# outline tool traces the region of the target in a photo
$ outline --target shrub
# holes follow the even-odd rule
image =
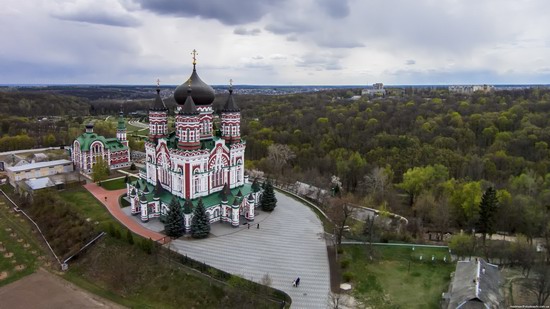
[[[348,267],[350,263],[350,261],[348,259],[344,259],[340,261],[340,265],[342,269],[344,269]]]
[[[136,170],[136,166],[135,163],[132,163],[130,167],[130,170]]]
[[[131,245],[135,244],[134,243],[133,235],[132,234],[130,230],[128,228],[126,231],[126,236],[127,242]]]
[[[354,276],[354,274],[353,273],[348,271],[349,272],[344,272],[342,278],[343,276],[343,281],[346,282],[351,282],[353,280]]]

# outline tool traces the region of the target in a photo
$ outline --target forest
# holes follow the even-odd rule
[[[529,238],[542,235],[547,231],[550,214],[550,90],[543,88],[507,90],[469,95],[452,94],[445,89],[389,89],[387,97],[348,99],[361,89],[338,89],[307,93],[280,95],[234,95],[242,113],[241,133],[246,142],[247,170],[262,170],[270,177],[289,184],[298,180],[326,189],[336,189],[345,194],[350,194],[366,206],[388,210],[416,219],[417,225],[443,231],[460,229],[471,230],[477,226],[480,214],[479,207],[483,193],[489,188],[495,188],[499,206],[495,221],[497,231],[524,234]],[[127,114],[133,111],[146,110],[150,100],[126,101],[101,99],[90,101],[86,98],[39,92],[0,92],[0,112],[3,116],[0,122],[0,151],[43,146],[67,145],[83,131],[84,122],[94,117],[96,133],[114,137],[115,121],[99,121],[107,116],[115,116],[121,109]],[[212,106],[219,113],[227,95],[218,95]],[[172,98],[164,98],[172,114],[175,104]],[[139,141],[131,139],[131,146],[140,146]]]
[[[495,188],[499,206],[494,220],[496,231],[525,234],[529,238],[542,235],[549,229],[550,209],[550,90],[539,88],[457,95],[444,90],[427,89],[413,93],[396,91],[383,98],[342,99],[347,93],[324,92],[273,97],[237,97],[242,113],[242,131],[247,143],[247,168],[265,171],[272,177],[289,183],[298,180],[328,189],[340,185],[343,192],[351,193],[365,205],[379,209],[386,209],[417,219],[418,225],[445,231],[457,229],[473,230],[479,223],[481,197],[488,188]]]

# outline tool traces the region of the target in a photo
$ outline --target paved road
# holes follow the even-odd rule
[[[103,188],[98,186],[94,183],[90,183],[83,186],[89,191],[89,192],[107,208],[111,215],[133,232],[146,238],[150,238],[156,241],[159,240],[164,241],[164,235],[146,228],[139,224],[131,217],[126,215],[120,207],[118,202],[120,196],[126,193],[126,189],[114,190],[106,190]]]
[[[213,223],[214,228],[227,228],[229,232],[219,236],[212,236],[207,239],[198,241],[188,240],[176,240],[169,244],[171,248],[192,258],[228,272],[259,282],[267,272],[272,280],[272,287],[285,291],[291,296],[293,303],[291,308],[327,308],[327,296],[330,289],[330,275],[325,240],[321,237],[323,230],[321,222],[309,208],[289,197],[277,192],[278,205],[274,212],[268,215],[262,216],[248,229],[246,225],[235,228],[224,226],[214,226],[222,223]],[[300,287],[292,287],[292,282],[296,277],[300,277]],[[260,229],[255,228],[259,222]]]

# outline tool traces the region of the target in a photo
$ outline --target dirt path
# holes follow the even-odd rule
[[[78,308],[82,309],[91,308],[125,308],[82,289],[69,282],[50,273],[40,268],[36,273],[32,274],[12,283],[0,288],[0,308],[20,309],[32,308],[36,309],[49,308],[69,309]]]
[[[122,224],[135,233],[143,237],[164,243],[164,239],[165,235],[149,230],[133,220],[124,213],[120,207],[118,202],[120,196],[126,193],[126,189],[114,190],[106,190],[103,188],[98,186],[94,183],[91,183],[84,186],[92,195],[106,207],[113,217],[114,217]]]

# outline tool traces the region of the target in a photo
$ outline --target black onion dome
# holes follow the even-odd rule
[[[230,89],[228,98],[222,110],[222,112],[239,112],[240,110],[236,103],[234,101],[232,93],[233,91],[234,90]]]
[[[165,104],[160,95],[160,89],[157,88],[157,94],[154,102],[150,109],[153,110],[159,111],[163,111],[167,110],[167,108]]]
[[[174,93],[174,98],[177,103],[181,105],[185,104],[188,94],[189,80],[191,80],[190,84],[190,88],[193,90],[191,95],[195,104],[198,105],[209,105],[214,101],[215,97],[215,93],[213,88],[207,84],[202,81],[198,75],[194,67],[192,74],[186,82],[177,87]]]

